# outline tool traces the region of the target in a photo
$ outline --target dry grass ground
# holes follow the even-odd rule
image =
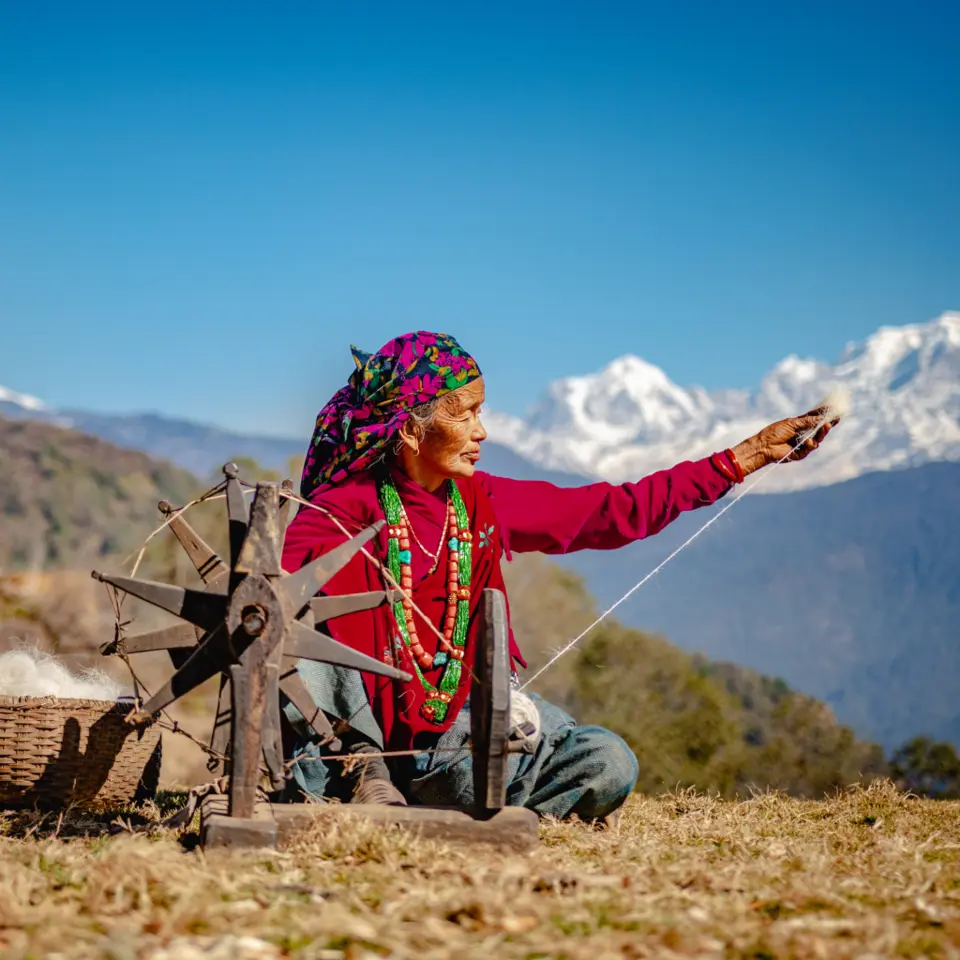
[[[403,833],[362,827],[346,832],[334,823],[321,823],[288,853],[202,854],[170,835],[63,838],[85,823],[48,820],[9,816],[0,843],[0,949],[5,958],[108,957],[112,960],[287,957],[365,960],[376,958],[477,958],[796,957],[960,957],[960,805],[906,798],[884,781],[825,801],[802,801],[766,794],[738,804],[686,793],[630,801],[618,832],[599,832],[581,824],[543,824],[541,848],[524,857],[413,840]]]

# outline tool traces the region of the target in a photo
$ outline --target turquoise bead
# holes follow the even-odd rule
[[[434,655],[433,664],[435,668],[445,666],[450,658],[446,651],[439,651]]]
[[[448,547],[451,551],[455,551],[459,550],[459,541],[457,537],[452,537],[448,543]]]
[[[401,563],[409,565],[412,561],[412,555],[410,550],[402,550],[398,552],[398,557]]]

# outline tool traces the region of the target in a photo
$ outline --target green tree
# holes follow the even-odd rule
[[[899,748],[891,759],[891,774],[901,787],[916,794],[937,799],[960,799],[960,759],[955,748],[947,742],[936,742],[928,737],[921,736],[911,740]]]
[[[739,746],[739,730],[735,720],[732,701],[719,686],[693,668],[690,657],[659,638],[615,623],[603,624],[584,640],[576,662],[573,708],[581,720],[606,726],[621,734],[637,755],[641,771],[638,787],[645,792],[656,792],[682,784],[728,792],[731,786],[728,751]]]

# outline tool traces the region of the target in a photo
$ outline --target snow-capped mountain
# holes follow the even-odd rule
[[[620,357],[598,373],[555,381],[524,419],[493,413],[486,418],[491,439],[543,466],[618,482],[642,476],[652,471],[735,444],[773,420],[797,414],[813,407],[838,385],[845,387],[851,398],[851,413],[816,455],[801,465],[787,465],[770,472],[757,492],[824,486],[870,472],[914,466],[931,461],[960,460],[960,313],[949,312],[928,323],[882,328],[862,343],[850,344],[836,364],[790,356],[776,365],[753,391],[728,390],[710,393],[698,387],[686,388],[673,383],[661,369],[633,356]]]
[[[32,396],[16,392],[0,385],[0,414],[7,411],[21,415],[28,413],[40,414],[45,413],[48,409],[47,405],[37,398]]]

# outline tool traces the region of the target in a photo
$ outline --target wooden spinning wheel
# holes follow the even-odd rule
[[[228,808],[213,808],[202,834],[205,843],[276,844],[278,822],[301,821],[317,804],[274,804],[270,816],[258,815],[257,792],[262,770],[276,791],[287,779],[282,744],[282,698],[293,704],[332,751],[340,748],[331,720],[314,702],[296,667],[299,660],[313,660],[407,681],[411,675],[341,644],[315,626],[337,617],[394,601],[395,585],[368,593],[321,597],[316,595],[385,525],[381,520],[291,575],[281,570],[280,555],[292,484],[258,483],[249,511],[236,464],[224,466],[230,560],[223,560],[169,504],[161,502],[160,509],[203,581],[203,589],[186,588],[160,582],[93,572],[97,579],[177,616],[183,623],[107,643],[101,652],[127,655],[167,650],[175,672],[129,719],[143,723],[215,675],[222,679],[210,745],[212,769],[222,757],[229,777]],[[509,846],[526,846],[536,835],[536,817],[529,811],[506,807],[507,762],[510,749],[510,677],[505,600],[498,591],[485,591],[471,694],[472,749],[476,803],[470,811],[401,808],[362,809],[346,804],[343,811],[417,826],[435,835],[463,836],[471,833],[461,820],[468,819],[487,840],[511,832]],[[508,821],[490,829],[495,814]]]

